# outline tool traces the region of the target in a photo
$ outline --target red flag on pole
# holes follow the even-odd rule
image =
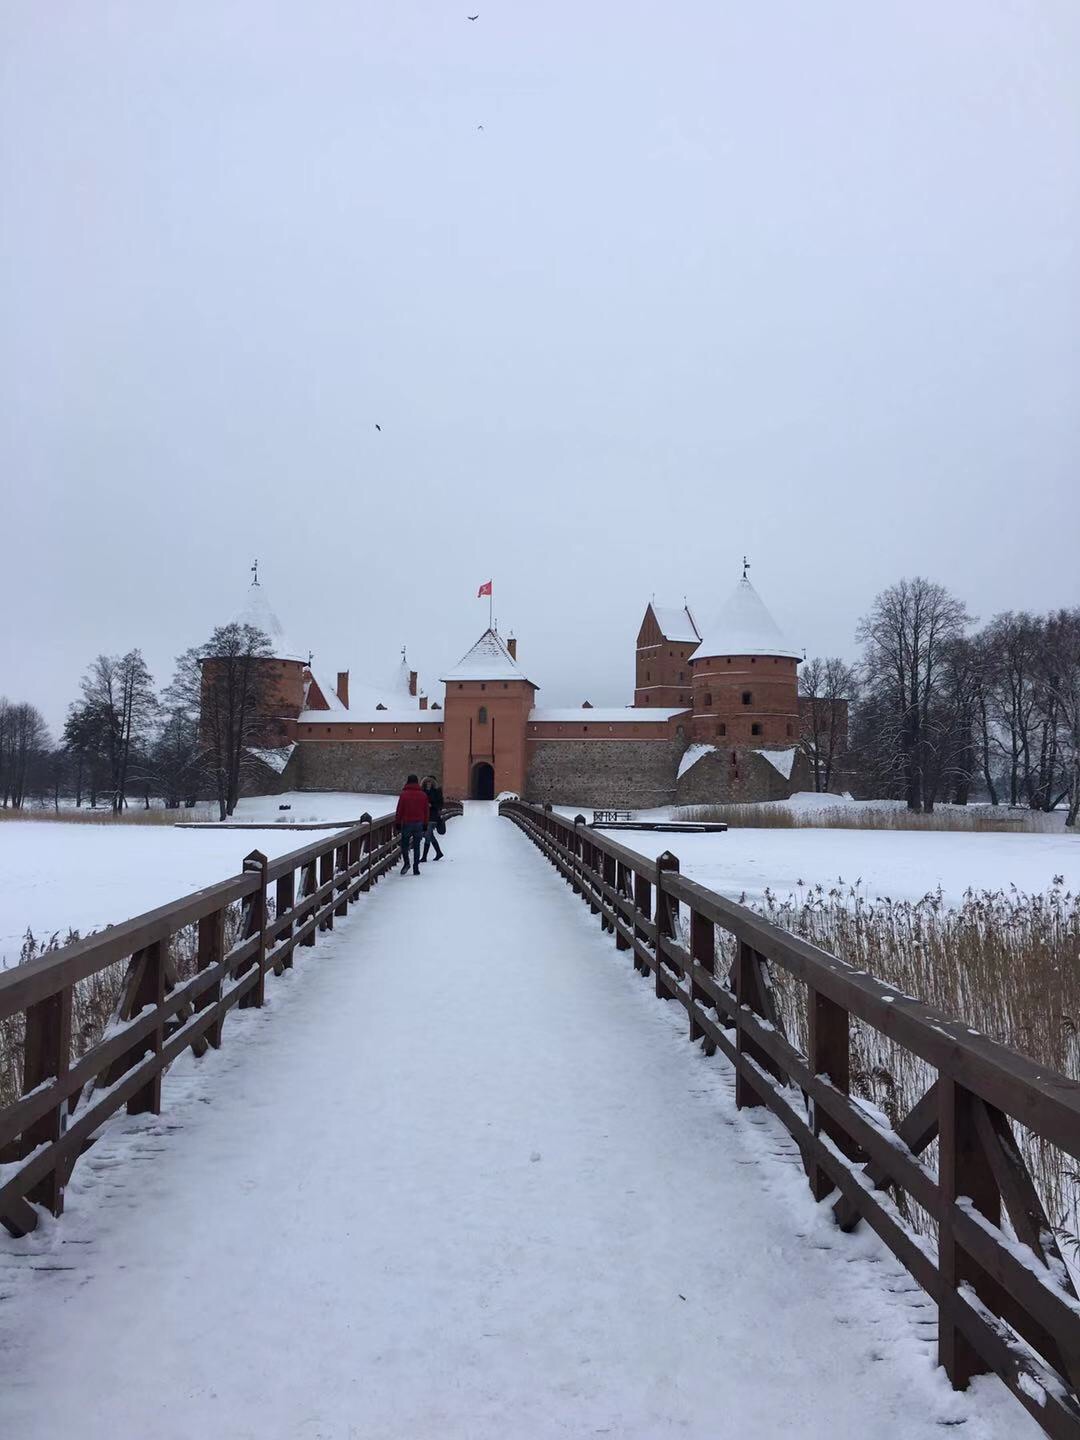
[[[492,596],[492,581],[490,580],[481,585],[477,593],[477,599],[486,596]]]

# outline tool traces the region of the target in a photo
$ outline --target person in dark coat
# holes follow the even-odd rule
[[[412,850],[412,874],[419,875],[420,840],[426,829],[429,816],[429,803],[427,795],[418,783],[416,774],[410,774],[399,796],[394,819],[401,835],[402,875],[409,873],[409,851]]]
[[[425,832],[421,863],[427,860],[430,847],[434,849],[436,862],[444,857],[438,839],[438,828],[441,822],[444,803],[443,793],[433,776],[426,776],[422,782],[422,787],[427,796],[429,804],[429,817]]]

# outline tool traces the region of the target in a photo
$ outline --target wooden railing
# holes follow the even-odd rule
[[[36,1203],[59,1215],[71,1170],[104,1122],[124,1104],[129,1113],[160,1112],[162,1073],[188,1047],[198,1056],[221,1044],[223,1022],[231,1007],[262,1006],[268,971],[279,975],[292,964],[296,946],[310,946],[400,859],[392,814],[343,828],[271,862],[257,850],[244,859],[242,873],[60,950],[0,973],[0,1021],[23,1022],[21,1097],[0,1110],[0,1219],[14,1236],[37,1226]],[[112,1021],[84,1053],[76,1055],[71,1025],[76,987],[127,962]],[[190,976],[179,977],[181,937],[187,942]],[[450,804],[443,813],[460,816],[461,806]]]
[[[1080,1440],[1080,1302],[1013,1132],[1011,1120],[1074,1159],[1080,1159],[1080,1085],[968,1029],[681,875],[677,857],[665,852],[654,862],[585,826],[534,806],[506,801],[499,810],[525,832],[583,899],[643,975],[652,975],[657,997],[678,1002],[687,1010],[690,1039],[726,1056],[735,1069],[736,1101],[740,1107],[765,1105],[780,1119],[800,1149],[812,1192],[818,1201],[835,1194],[834,1214],[844,1230],[865,1219],[938,1306],[938,1356],[955,1388],[964,1388],[975,1373],[994,1371],[1050,1436]],[[921,1058],[933,1079],[925,1094],[897,1128],[849,1094],[849,1029],[854,1018]],[[805,1053],[786,1037],[778,1018],[769,966],[779,966],[806,995],[808,1040]],[[895,1201],[902,1192],[936,1221],[938,1246],[914,1230]],[[718,963],[718,930],[732,937],[734,961]],[[937,1171],[926,1162],[926,1150],[938,1140]]]

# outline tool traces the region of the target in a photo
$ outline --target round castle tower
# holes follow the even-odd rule
[[[249,588],[244,603],[232,618],[231,624],[251,626],[266,635],[270,643],[270,655],[256,661],[263,685],[263,710],[255,739],[260,746],[267,748],[283,747],[297,740],[297,717],[304,708],[308,679],[308,663],[287,641],[280,620],[270,605],[256,576]],[[222,662],[211,656],[202,661],[202,683],[204,696]]]
[[[758,748],[786,748],[798,744],[799,724],[797,669],[801,656],[786,640],[745,573],[712,626],[706,627],[703,640],[691,659],[693,706],[690,737],[694,742],[723,746]]]

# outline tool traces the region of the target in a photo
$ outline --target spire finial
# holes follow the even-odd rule
[[[747,573],[750,568],[750,563],[747,557],[744,554],[743,561],[743,569],[742,578],[745,582],[748,577]]]
[[[250,569],[253,576],[252,585],[255,586],[259,586],[258,573],[258,560],[255,559]]]

